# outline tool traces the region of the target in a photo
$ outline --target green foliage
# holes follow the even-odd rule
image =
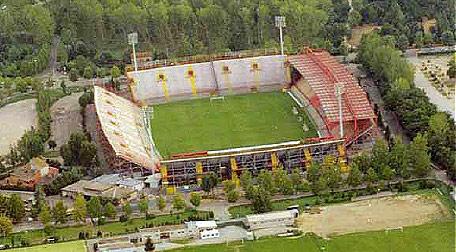
[[[87,215],[87,204],[83,196],[81,195],[77,195],[74,202],[73,209],[73,217],[74,221],[78,222],[82,222],[86,220],[85,219]]]
[[[111,70],[111,74],[112,78],[114,78],[115,79],[120,77],[121,76],[121,72],[119,68],[117,66],[113,66]]]
[[[212,173],[208,175],[203,176],[201,188],[207,193],[210,193],[214,189],[218,182],[218,180],[214,173]]]
[[[56,223],[60,223],[63,224],[67,222],[67,209],[64,205],[63,201],[59,200],[55,205],[52,211],[53,218]]]
[[[447,75],[451,78],[456,78],[456,55],[453,55],[451,59],[449,60],[448,65]]]
[[[172,201],[173,208],[179,211],[184,209],[186,206],[185,200],[181,194],[177,194],[173,196],[173,203]]]
[[[255,186],[253,187],[252,200],[251,198],[253,208],[256,214],[257,213],[262,213],[267,212],[271,210],[271,192],[267,190],[261,186]]]
[[[83,95],[80,96],[78,101],[81,108],[85,108],[88,104],[93,104],[94,102],[94,95],[93,91],[89,90],[91,91],[84,92]]]
[[[166,208],[166,200],[160,195],[158,199],[157,206],[158,204],[158,208],[161,212],[162,211]]]
[[[122,208],[124,213],[127,218],[130,218],[131,215],[133,210],[132,209],[132,208],[129,202],[126,202],[123,206]]]
[[[148,213],[149,206],[149,202],[147,198],[145,197],[141,198],[138,204],[138,207],[141,213],[146,214]]]
[[[41,210],[38,217],[39,217],[40,222],[45,226],[46,226],[51,222],[52,218],[51,212],[49,206],[46,204],[44,204],[41,208]]]
[[[277,189],[280,193],[285,195],[289,195],[293,194],[294,190],[292,182],[289,177],[287,173],[282,169],[284,168],[278,168],[278,169],[274,171],[273,176],[274,184],[277,188]]]
[[[270,194],[275,194],[276,192],[276,185],[274,184],[274,180],[271,171],[267,170],[261,170],[257,178],[257,185],[266,191]]]
[[[69,80],[73,82],[77,81],[78,79],[78,73],[77,69],[74,69],[74,68],[70,70],[69,73]]]
[[[362,184],[362,174],[358,167],[359,166],[355,163],[353,163],[350,167],[350,171],[347,178],[347,182],[349,186],[356,187]]]
[[[80,166],[89,167],[96,163],[96,145],[93,143],[91,143],[85,134],[81,132],[71,133],[70,139],[67,144],[62,145],[60,149],[60,153],[64,160],[66,165]]]
[[[198,207],[200,205],[201,201],[201,196],[200,194],[196,192],[192,192],[191,194],[190,192],[190,202],[194,207]]]
[[[99,198],[97,197],[91,197],[89,201],[87,203],[87,211],[89,215],[92,219],[99,218],[101,217],[103,213],[102,210],[102,205]]]
[[[25,207],[23,202],[19,195],[15,194],[13,194],[9,200],[7,208],[8,216],[16,222],[20,222],[25,215]]]
[[[88,66],[84,68],[83,77],[87,79],[89,79],[93,78],[94,74],[93,70],[91,66]]]
[[[13,225],[11,221],[8,217],[0,215],[0,232],[4,237],[11,233],[13,229]]]
[[[115,218],[116,216],[117,211],[116,210],[115,206],[110,202],[108,202],[104,207],[104,216],[110,218]]]
[[[238,191],[236,190],[230,190],[232,191],[228,191],[226,195],[227,199],[228,202],[233,203],[237,201],[239,199],[240,195]]]
[[[410,166],[415,176],[419,177],[423,177],[428,175],[431,169],[431,161],[428,152],[427,140],[425,136],[418,134],[413,140],[409,147],[410,157],[412,157],[410,160]]]

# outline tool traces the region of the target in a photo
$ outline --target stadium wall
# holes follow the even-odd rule
[[[147,104],[153,104],[208,96],[212,94],[235,94],[244,93],[252,91],[266,91],[279,90],[287,81],[286,74],[287,70],[285,66],[286,57],[281,55],[274,55],[270,56],[265,56],[214,61],[208,62],[164,67],[126,73],[133,81],[131,85],[133,100]]]

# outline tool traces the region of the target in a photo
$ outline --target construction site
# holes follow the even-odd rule
[[[220,179],[237,181],[242,172],[250,171],[254,176],[264,169],[272,170],[282,167],[289,172],[297,168],[303,171],[313,162],[321,162],[325,156],[332,155],[344,170],[348,170],[347,161],[354,153],[371,147],[377,135],[376,116],[366,94],[359,85],[357,79],[340,63],[326,51],[307,49],[296,55],[284,55],[269,51],[254,51],[231,53],[213,56],[200,56],[170,61],[152,61],[149,54],[135,54],[140,65],[126,68],[130,87],[130,94],[128,98],[121,97],[100,87],[95,87],[95,106],[98,119],[97,128],[103,142],[104,154],[111,168],[117,172],[149,174],[160,172],[163,185],[170,194],[179,186],[201,183],[203,177],[208,174],[216,174]],[[199,122],[194,114],[189,114],[192,109],[172,114],[160,115],[165,119],[155,124],[159,109],[165,104],[179,108],[192,105],[192,101],[209,100],[208,107],[213,103],[220,107],[237,95],[266,94],[273,92],[286,95],[289,100],[285,105],[275,106],[262,104],[257,107],[264,110],[259,117],[271,116],[273,124],[262,133],[262,140],[251,144],[241,135],[242,144],[229,144],[230,139],[236,139],[236,126],[245,124],[252,110],[242,112],[244,105],[239,107],[239,122],[232,122],[232,118],[226,117],[225,127],[216,126],[216,131],[207,139],[222,138],[225,131],[230,133],[225,139],[228,144],[212,149],[201,149],[192,146],[187,149],[176,148],[171,151],[164,150],[162,142],[171,139],[174,131],[167,125],[186,118],[188,125],[179,125],[180,131],[186,132],[187,127],[197,124],[196,130],[204,131],[207,124],[211,124],[211,112],[205,117],[210,119],[205,122]],[[282,128],[278,112],[288,114],[298,130],[297,134],[281,138],[280,133],[287,134],[288,128]],[[261,128],[251,127],[252,132],[258,132]],[[277,138],[270,138],[270,134],[277,134]],[[182,141],[180,137],[170,143]],[[257,104],[248,104],[254,108]],[[156,136],[158,131],[162,136]]]

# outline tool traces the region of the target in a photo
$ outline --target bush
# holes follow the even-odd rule
[[[74,82],[78,80],[78,74],[77,70],[73,68],[74,69],[71,69],[69,73],[69,77],[70,81]]]
[[[122,222],[127,222],[129,218],[127,218],[129,217],[125,215],[121,215],[119,218],[119,221]]]

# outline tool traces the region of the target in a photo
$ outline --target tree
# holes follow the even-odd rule
[[[359,166],[355,163],[354,162],[351,166],[351,168],[349,174],[347,178],[347,182],[349,186],[354,187],[361,185],[362,181],[362,174],[358,167]]]
[[[271,172],[267,170],[261,170],[257,178],[257,182],[258,186],[267,191],[271,194],[271,195],[276,193],[276,187],[274,183],[273,177]]]
[[[448,67],[449,67],[447,71],[447,75],[451,78],[456,78],[456,56],[453,56],[448,63]]]
[[[251,199],[252,197],[252,189],[253,185],[251,173],[249,171],[245,171],[241,174],[240,178],[240,182],[241,186],[245,193],[245,197],[248,199]]]
[[[20,222],[25,215],[25,208],[24,203],[18,194],[13,194],[10,199],[8,203],[8,209],[7,211],[10,217],[16,222]]]
[[[74,69],[74,68],[70,70],[69,73],[69,80],[73,82],[77,81],[78,79],[78,73],[77,69]]]
[[[423,40],[424,45],[429,45],[433,43],[433,39],[432,34],[428,33],[424,33]]]
[[[278,168],[278,169],[274,171],[273,177],[274,181],[274,184],[277,188],[279,192],[285,195],[288,195],[293,194],[293,185],[290,179],[286,173],[283,169],[284,168]]]
[[[48,148],[52,150],[53,150],[57,147],[57,143],[53,140],[49,140],[48,143]]]
[[[73,211],[73,215],[74,221],[79,222],[83,222],[85,219],[87,215],[87,207],[86,202],[83,196],[81,195],[77,195],[74,202]]]
[[[373,168],[369,168],[365,177],[366,182],[370,185],[377,182],[378,180],[378,176],[374,169]]]
[[[372,150],[372,162],[371,160],[372,167],[376,172],[377,174],[381,172],[381,168],[389,165],[389,152],[387,143],[384,140],[380,139],[375,142],[375,143]]]
[[[12,231],[13,229],[13,225],[11,221],[8,217],[0,215],[0,231],[3,237],[5,237],[9,235]]]
[[[227,193],[236,189],[236,183],[234,181],[230,180],[225,180],[227,181],[223,181],[223,183],[222,183],[224,188],[223,189],[225,194],[227,194]]]
[[[177,194],[175,195],[174,195],[172,204],[174,209],[176,209],[178,211],[183,210],[186,206],[185,200],[184,199],[181,194]]]
[[[262,213],[270,211],[272,209],[271,202],[271,195],[269,191],[265,189],[260,186],[254,186],[253,190],[252,205],[255,213]]]
[[[115,218],[116,216],[117,211],[116,210],[115,206],[110,202],[108,202],[104,207],[104,216],[108,218]]]
[[[398,38],[396,42],[397,47],[402,51],[405,52],[405,51],[408,47],[409,46],[409,42],[407,36],[405,34],[401,34]]]
[[[102,211],[102,205],[100,201],[99,197],[91,197],[87,204],[87,211],[92,220],[97,219],[101,217],[103,212]]]
[[[155,251],[155,246],[150,237],[148,237],[145,243],[145,246],[144,251],[148,252]]]
[[[166,200],[160,195],[158,199],[158,203],[157,204],[160,211],[163,211],[166,207]]]
[[[217,184],[217,177],[212,173],[208,175],[203,176],[202,183],[201,187],[207,194],[213,191],[213,190]]]
[[[200,194],[196,192],[192,192],[191,194],[190,192],[190,200],[191,204],[195,207],[198,207],[200,205],[201,201],[201,196]]]
[[[60,149],[60,153],[64,160],[66,165],[72,165],[77,166],[79,165],[87,167],[93,165],[96,160],[96,145],[90,142],[86,135],[81,132],[71,133],[70,139],[67,144],[62,145]]]
[[[112,78],[114,78],[115,79],[120,77],[121,76],[121,72],[119,68],[117,66],[113,66],[111,70],[111,74]]]
[[[51,213],[48,205],[46,204],[44,204],[41,208],[41,210],[38,217],[40,221],[45,227],[48,226],[52,219]]]
[[[232,203],[236,202],[239,198],[240,197],[239,192],[235,189],[230,191],[226,194],[226,195],[228,202]]]
[[[92,67],[88,66],[84,68],[84,72],[83,74],[84,78],[89,79],[93,78],[93,74],[94,75]]]
[[[57,223],[59,223],[63,224],[67,222],[67,209],[64,205],[63,201],[61,200],[59,200],[55,205],[52,212],[53,214],[54,221]]]
[[[441,38],[442,41],[445,45],[450,46],[454,46],[455,42],[455,38],[454,33],[450,30],[446,30],[448,31],[443,32]]]
[[[138,207],[141,213],[145,215],[147,215],[149,207],[149,202],[147,198],[145,197],[141,198],[138,204]]]
[[[419,133],[413,140],[409,146],[410,166],[412,170],[414,175],[418,177],[423,177],[427,176],[431,168],[431,162],[430,157],[428,151],[427,141],[426,137]]]
[[[390,152],[389,167],[393,169],[397,175],[401,178],[408,178],[410,174],[409,171],[409,156],[407,153],[407,146],[403,144],[399,137],[395,142],[394,142]]]
[[[123,211],[126,217],[129,219],[132,213],[132,208],[129,202],[127,202],[123,205],[122,209],[123,207]]]
[[[293,187],[295,191],[298,191],[299,187],[301,186],[303,181],[302,180],[301,174],[299,169],[298,168],[294,168],[290,176],[290,180]]]

